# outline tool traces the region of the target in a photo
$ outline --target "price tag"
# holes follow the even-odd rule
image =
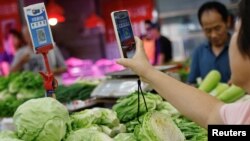
[[[38,53],[38,49],[41,50],[41,48],[49,46],[53,44],[53,40],[50,27],[48,23],[48,19],[45,6],[44,3],[37,3],[39,4],[35,4],[25,7],[24,8],[24,13],[26,21],[28,26],[32,41],[34,50],[37,54]]]

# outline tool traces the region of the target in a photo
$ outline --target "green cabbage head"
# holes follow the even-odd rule
[[[43,98],[34,99],[27,101],[18,107],[13,117],[15,126],[16,126],[16,130],[18,138],[19,138],[26,141],[60,141],[64,138],[66,133],[69,128],[70,122],[69,114],[65,106],[53,98],[52,98],[47,97]]]
[[[185,141],[185,137],[178,127],[177,126],[173,121],[169,115],[170,114],[165,114],[157,111],[153,111],[145,114],[143,118],[142,124],[137,125],[134,130],[135,130],[134,133],[137,139],[137,140],[142,141]]]
[[[133,133],[121,133],[119,134],[114,137],[114,139],[116,141],[137,141]]]
[[[73,132],[69,134],[68,138],[64,141],[112,141],[114,140],[107,135],[106,134],[99,131],[88,129],[82,128],[84,129],[80,129]]]
[[[104,108],[100,108],[96,107],[97,108],[87,109],[80,112],[77,112],[71,115],[72,124],[72,128],[75,130],[82,128],[85,128],[90,126],[94,124],[101,125],[105,125],[109,127],[114,127],[119,125],[119,120],[117,117],[116,112],[113,111],[109,109]]]
[[[15,133],[15,132],[8,130],[4,131],[1,131],[0,134],[0,141],[24,141],[22,140],[17,139],[17,137]]]

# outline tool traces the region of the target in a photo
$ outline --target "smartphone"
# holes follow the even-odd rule
[[[111,13],[111,16],[113,24],[116,37],[119,48],[120,53],[121,57],[126,58],[131,58],[134,56],[136,49],[136,44],[132,27],[131,22],[128,11],[126,10],[123,10],[119,11],[115,11]]]

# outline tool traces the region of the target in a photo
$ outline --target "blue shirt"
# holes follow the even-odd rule
[[[218,70],[221,74],[221,82],[223,82],[227,83],[230,79],[231,73],[229,63],[229,57],[228,53],[229,43],[227,43],[221,53],[217,56],[216,57],[212,50],[211,44],[207,42],[208,43],[206,43],[195,49],[192,58],[191,69],[190,73],[188,77],[188,83],[196,83],[196,79],[199,77],[203,78],[202,79],[213,69]]]

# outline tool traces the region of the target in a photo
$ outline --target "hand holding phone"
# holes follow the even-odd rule
[[[136,43],[134,37],[133,30],[131,24],[131,22],[128,11],[127,10],[124,10],[120,11],[115,11],[111,13],[112,20],[116,37],[120,52],[122,58],[131,58],[134,56],[136,48]]]

